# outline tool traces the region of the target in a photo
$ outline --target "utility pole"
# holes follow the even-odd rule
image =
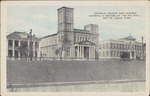
[[[33,53],[33,49],[32,36],[32,29],[30,29],[30,33],[31,43],[31,47],[30,51],[31,49],[30,55],[30,59],[32,62]]]
[[[142,41],[142,59],[144,59],[144,53],[143,42],[143,37],[141,37]]]

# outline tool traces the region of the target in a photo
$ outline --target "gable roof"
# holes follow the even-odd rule
[[[77,44],[84,45],[94,45],[96,44],[87,40],[86,41],[82,41]]]
[[[30,40],[31,38],[29,38],[29,34],[25,32],[16,32],[16,31],[8,35],[7,36],[8,41],[9,40],[13,39],[18,40]],[[34,36],[32,36],[32,38],[33,42],[35,39],[35,41],[39,41],[40,39]]]
[[[56,33],[54,34],[48,35],[44,37],[41,38],[41,39],[50,37],[55,36],[58,34]]]

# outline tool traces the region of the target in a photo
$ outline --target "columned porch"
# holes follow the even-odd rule
[[[88,43],[90,44],[76,44],[74,45],[75,49],[75,58],[78,60],[88,60],[92,61],[95,60],[95,47],[93,43],[92,44]]]

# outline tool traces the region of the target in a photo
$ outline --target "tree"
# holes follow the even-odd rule
[[[66,52],[68,48],[68,46],[66,46],[71,44],[71,42],[68,37],[67,32],[64,32],[64,34],[62,38],[61,38],[59,42],[61,42],[61,47],[55,49],[54,53],[57,55],[60,54],[60,58],[62,59],[62,52],[65,51]]]
[[[27,42],[23,41],[22,43],[21,41],[21,45],[18,47],[18,51],[20,54],[20,58],[27,58],[29,53],[30,53],[30,51],[27,45]]]
[[[129,59],[130,58],[130,54],[126,52],[123,52],[121,56],[119,56],[123,59]]]

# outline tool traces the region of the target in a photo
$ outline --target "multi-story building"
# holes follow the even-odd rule
[[[43,57],[47,57],[52,58],[50,57],[63,58],[68,58],[85,59],[89,59],[89,58],[94,60],[99,58],[98,54],[99,38],[98,25],[93,24],[89,24],[84,26],[84,29],[74,29],[74,10],[75,9],[66,7],[62,7],[57,10],[58,12],[58,30],[56,34],[49,35],[42,38],[40,43],[41,53]]]
[[[7,44],[5,45],[7,45],[6,49],[7,47],[6,51],[8,59],[14,59],[27,58],[31,56],[29,56],[31,52],[33,52],[32,55],[33,53],[32,57],[35,58],[40,57],[39,46],[39,41],[41,40],[34,36],[31,37],[31,35],[25,32],[14,32],[8,35],[7,36]],[[32,44],[31,42],[32,40]]]
[[[99,43],[99,56],[100,60],[104,61],[105,60],[119,60],[121,59],[121,55],[126,52],[129,54],[130,59],[137,59],[142,58],[140,59],[145,59],[146,55],[146,48],[145,44],[141,43],[142,42],[137,42],[136,39],[131,36],[130,36],[116,40],[111,40],[113,39],[107,40],[101,40]]]

